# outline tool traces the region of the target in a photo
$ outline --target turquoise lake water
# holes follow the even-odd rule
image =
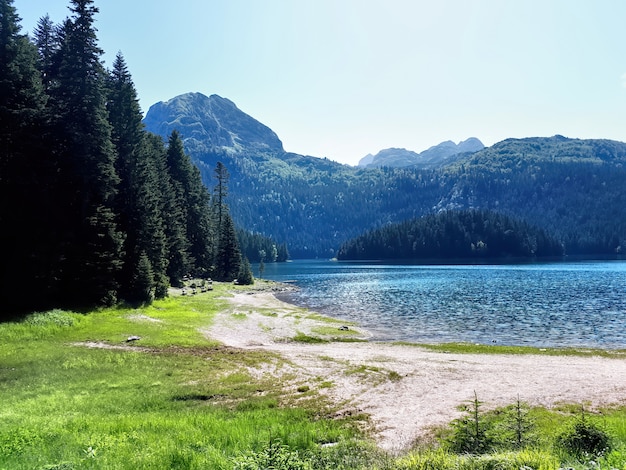
[[[295,261],[289,263],[267,264],[263,278],[293,283],[299,287],[298,291],[281,296],[284,300],[309,307],[321,313],[353,321],[373,332],[377,340],[398,340],[427,343],[458,342],[545,347],[588,347],[610,349],[626,349],[626,261],[498,265],[481,265],[427,266],[321,261]]]

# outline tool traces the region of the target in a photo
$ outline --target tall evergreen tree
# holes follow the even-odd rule
[[[167,162],[166,151],[162,138],[148,132],[144,136],[144,143],[141,150],[144,156],[141,160],[149,164],[153,170],[150,174],[154,181],[153,183],[157,197],[155,201],[157,214],[159,214],[158,223],[154,230],[160,232],[153,238],[156,242],[147,247],[146,252],[152,264],[155,288],[155,298],[161,298],[166,297],[170,281],[170,259],[175,258],[174,253],[186,253],[187,247],[187,242],[185,238],[184,227],[178,222],[183,219],[176,204],[172,182],[167,170]]]
[[[73,17],[65,23],[62,31],[63,41],[60,47],[58,73],[53,79],[50,90],[55,131],[59,145],[58,168],[61,185],[58,189],[59,248],[61,261],[59,269],[63,282],[61,297],[74,303],[88,305],[106,305],[114,303],[117,297],[117,274],[122,264],[121,251],[123,237],[117,226],[114,209],[116,190],[119,180],[115,168],[116,153],[111,140],[111,128],[107,119],[105,84],[106,74],[100,60],[103,51],[98,47],[93,18],[98,11],[91,0],[71,0]]]
[[[156,168],[151,156],[147,154],[146,135],[142,122],[142,116],[135,88],[122,54],[118,52],[109,79],[107,107],[112,128],[112,139],[117,151],[117,172],[120,177],[120,182],[115,211],[119,214],[120,228],[126,235],[124,247],[124,264],[120,274],[120,295],[126,300],[134,302],[148,302],[155,296],[154,291],[158,291],[157,297],[163,297],[163,286],[156,286],[157,282],[161,283],[166,273],[165,252],[165,235],[160,207],[158,180],[155,174]],[[146,271],[146,264],[149,264],[150,278],[154,284],[148,290],[143,284],[132,281],[140,276],[139,270]]]
[[[47,242],[41,235],[46,219],[45,181],[49,168],[45,159],[46,153],[42,139],[44,108],[46,100],[37,66],[37,50],[26,35],[20,34],[19,18],[11,0],[0,0],[0,222],[1,230],[0,241],[3,251],[0,272],[0,301],[5,309],[39,307],[44,305],[48,290],[49,272],[47,265]]]
[[[39,20],[34,32],[34,40],[39,52],[39,58],[42,81],[46,90],[50,87],[52,78],[56,75],[56,69],[59,49],[62,41],[59,28],[51,21],[49,15],[46,15]]]
[[[235,227],[226,203],[226,198],[228,194],[228,186],[229,172],[221,162],[217,162],[214,176],[217,181],[214,191],[213,204],[212,204],[217,236],[217,248],[215,256],[215,270],[214,275],[216,280],[229,282],[237,278],[239,274],[242,258]]]
[[[187,235],[187,207],[185,197],[185,189],[181,180],[184,173],[184,154],[178,133],[174,132],[169,139],[169,144],[166,154],[166,168],[170,187],[169,194],[169,201],[166,201],[166,211],[167,215],[166,226],[166,234],[168,241],[168,268],[167,273],[172,285],[177,286],[182,285],[183,277],[190,273],[193,263],[190,253],[190,245]]]
[[[178,132],[174,131],[169,138],[167,155],[169,172],[176,191],[181,195],[181,201],[185,209],[185,229],[189,247],[190,273],[201,277],[208,276],[211,270],[214,253],[213,234],[211,220],[209,193],[202,182],[200,172],[193,164],[184,151],[182,140]]]
[[[216,229],[218,233],[221,231],[224,213],[227,212],[226,199],[228,195],[228,183],[230,175],[224,164],[219,160],[214,171],[214,176],[217,181],[217,183],[214,189],[213,204],[213,211],[215,215],[216,223]]]
[[[229,282],[235,280],[239,274],[242,261],[237,239],[234,223],[229,213],[225,211],[223,215],[222,226],[219,233],[218,246],[215,263],[215,279],[219,281]]]

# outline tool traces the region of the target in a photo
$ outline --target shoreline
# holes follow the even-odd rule
[[[272,352],[282,357],[258,370],[248,370],[253,375],[289,379],[289,391],[295,392],[300,387],[307,387],[330,399],[344,414],[368,414],[374,437],[380,447],[389,451],[403,451],[429,436],[437,428],[460,416],[459,406],[471,400],[475,391],[486,409],[509,405],[519,398],[530,405],[551,408],[562,404],[590,402],[592,407],[626,404],[626,356],[613,357],[501,353],[479,354],[436,351],[420,345],[373,341],[371,333],[355,324],[319,314],[279,299],[280,289],[262,287],[236,291],[228,298],[229,308],[217,314],[212,325],[203,331],[206,336],[231,347]]]

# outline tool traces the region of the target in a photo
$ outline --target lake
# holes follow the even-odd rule
[[[307,307],[324,314],[356,322],[372,332],[376,340],[396,340],[426,343],[458,342],[545,347],[584,347],[610,349],[626,349],[626,261],[569,262],[501,265],[402,265],[355,262],[313,261],[266,264],[264,278],[284,282],[293,282],[300,289],[282,296],[283,300]],[[253,269],[258,275],[258,265]]]

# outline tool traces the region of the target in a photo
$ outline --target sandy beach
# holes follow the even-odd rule
[[[249,372],[257,376],[288,377],[289,388],[308,387],[328,396],[345,413],[364,413],[369,415],[375,438],[380,446],[389,451],[401,451],[428,437],[434,428],[445,424],[460,415],[459,406],[469,402],[477,394],[485,409],[512,404],[519,398],[528,404],[549,407],[567,403],[582,404],[592,407],[626,404],[626,355],[613,358],[597,357],[526,355],[457,354],[431,351],[421,347],[368,341],[368,332],[353,325],[323,318],[299,307],[278,300],[272,291],[238,292],[228,299],[231,307],[217,315],[212,326],[204,331],[205,335],[230,347],[273,351],[285,359]],[[298,334],[328,339],[335,337],[361,339],[361,342],[332,341],[312,344],[292,340]]]

